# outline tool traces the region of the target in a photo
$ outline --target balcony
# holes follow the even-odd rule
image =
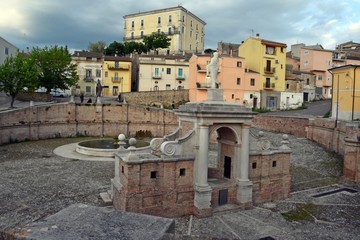
[[[268,68],[270,67],[265,67],[264,69],[264,73],[267,74],[274,74],[275,72],[275,68],[270,68],[272,67]]]
[[[123,77],[112,77],[111,79],[113,83],[120,83],[123,79]]]
[[[127,70],[129,69],[129,65],[127,64],[121,64],[117,65],[113,64],[109,64],[107,65],[109,70]]]
[[[156,73],[158,74],[152,74],[152,78],[155,79],[161,79],[162,77],[161,73]]]
[[[185,80],[185,76],[183,73],[182,75],[178,75],[176,76],[176,80]]]
[[[95,79],[91,76],[85,76],[84,79],[85,82],[93,82],[94,80]]]
[[[274,89],[276,85],[274,84],[276,83],[272,83],[266,82],[268,83],[264,83],[263,86],[264,89]]]
[[[207,69],[205,64],[197,64],[197,72],[206,72],[206,68]]]

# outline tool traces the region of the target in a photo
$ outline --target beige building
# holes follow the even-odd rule
[[[182,55],[139,55],[139,70],[138,91],[150,91],[167,90],[184,89],[188,89],[189,62],[187,57]]]
[[[3,64],[6,58],[13,55],[13,56],[17,55],[18,51],[18,48],[14,46],[14,45],[5,40],[4,38],[0,37],[0,65]]]
[[[171,43],[169,49],[164,50],[169,53],[190,52],[202,52],[204,49],[204,36],[206,23],[198,17],[183,7],[179,6],[175,7],[125,15],[124,18],[124,42],[135,41],[142,41],[144,36],[149,35],[154,32],[163,32],[171,39]]]
[[[96,85],[99,79],[102,84],[102,71],[103,57],[101,53],[90,52],[82,51],[75,51],[72,57],[72,62],[77,65],[77,72],[79,76],[79,81],[76,88],[76,94],[82,93],[86,96],[96,96]]]

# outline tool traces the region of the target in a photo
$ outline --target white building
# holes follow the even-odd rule
[[[18,52],[19,49],[15,46],[4,39],[5,38],[0,37],[0,65],[4,63],[5,59],[10,56],[16,56]]]

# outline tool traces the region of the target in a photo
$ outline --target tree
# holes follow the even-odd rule
[[[5,60],[4,64],[0,66],[0,91],[4,92],[9,96],[11,96],[11,100],[10,107],[13,108],[14,101],[18,93],[27,90],[34,91],[34,90],[38,84],[39,70],[34,59],[31,56],[27,57],[22,54],[19,54],[14,57],[13,56],[9,57]]]
[[[106,48],[105,53],[107,55],[115,55],[115,54],[123,56],[125,55],[125,48],[123,43],[114,41],[113,43],[109,44],[110,45]]]
[[[90,42],[88,46],[88,50],[91,52],[104,53],[105,47],[106,47],[106,43],[103,41],[96,41],[98,42],[92,43]]]
[[[49,93],[53,89],[59,88],[62,89],[67,89],[73,86],[75,86],[79,79],[76,69],[76,64],[71,64],[71,56],[67,48],[55,46],[53,47],[46,47],[42,49],[38,48],[33,48],[31,55],[35,60],[40,70],[40,75],[38,87],[45,87]]]
[[[167,48],[171,45],[170,44],[171,39],[167,37],[165,33],[162,32],[160,33],[155,32],[148,36],[144,36],[143,41],[145,45],[148,50],[156,50],[160,48]]]
[[[125,53],[128,54],[135,52],[135,51],[140,54],[143,52],[147,52],[147,48],[146,47],[142,42],[125,42],[124,45],[125,49]]]

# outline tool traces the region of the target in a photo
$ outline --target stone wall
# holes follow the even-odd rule
[[[289,151],[289,153],[273,151],[269,151],[259,154],[254,154],[250,155],[249,174],[249,178],[253,184],[253,199],[254,203],[261,203],[269,201],[279,200],[288,198],[290,194],[291,188],[290,161],[291,155]]]
[[[166,217],[175,217],[193,214],[194,191],[193,190],[193,159],[186,160],[154,161],[139,161],[135,163],[129,163],[120,159],[119,169],[120,173],[120,181],[122,185],[122,189],[114,191],[113,199],[114,207],[121,210]]]
[[[142,130],[146,130],[151,131],[152,135],[160,137],[172,132],[178,125],[176,116],[170,110],[126,104],[105,104],[101,105],[89,104],[52,104],[44,106],[32,107],[21,109],[5,111],[0,113],[0,145],[8,143],[60,137],[89,136],[108,136],[115,137],[122,132],[127,136],[135,136],[136,132]]]
[[[307,128],[309,124],[309,119],[307,118],[297,118],[285,116],[280,116],[261,114],[259,114],[254,117],[252,122],[252,126],[255,127],[268,131],[280,133],[284,133],[294,135],[300,137],[306,137],[307,133]]]
[[[122,100],[123,99],[125,99],[127,103],[133,103],[145,105],[159,105],[161,102],[165,107],[169,107],[173,104],[175,104],[176,108],[179,104],[189,101],[189,91],[185,89],[181,89],[183,90],[174,90],[152,91],[133,92],[127,93],[121,93]]]
[[[51,94],[40,92],[34,92],[30,93],[21,93],[17,94],[16,99],[22,101],[26,101],[43,102],[48,102],[53,100],[53,96]]]

